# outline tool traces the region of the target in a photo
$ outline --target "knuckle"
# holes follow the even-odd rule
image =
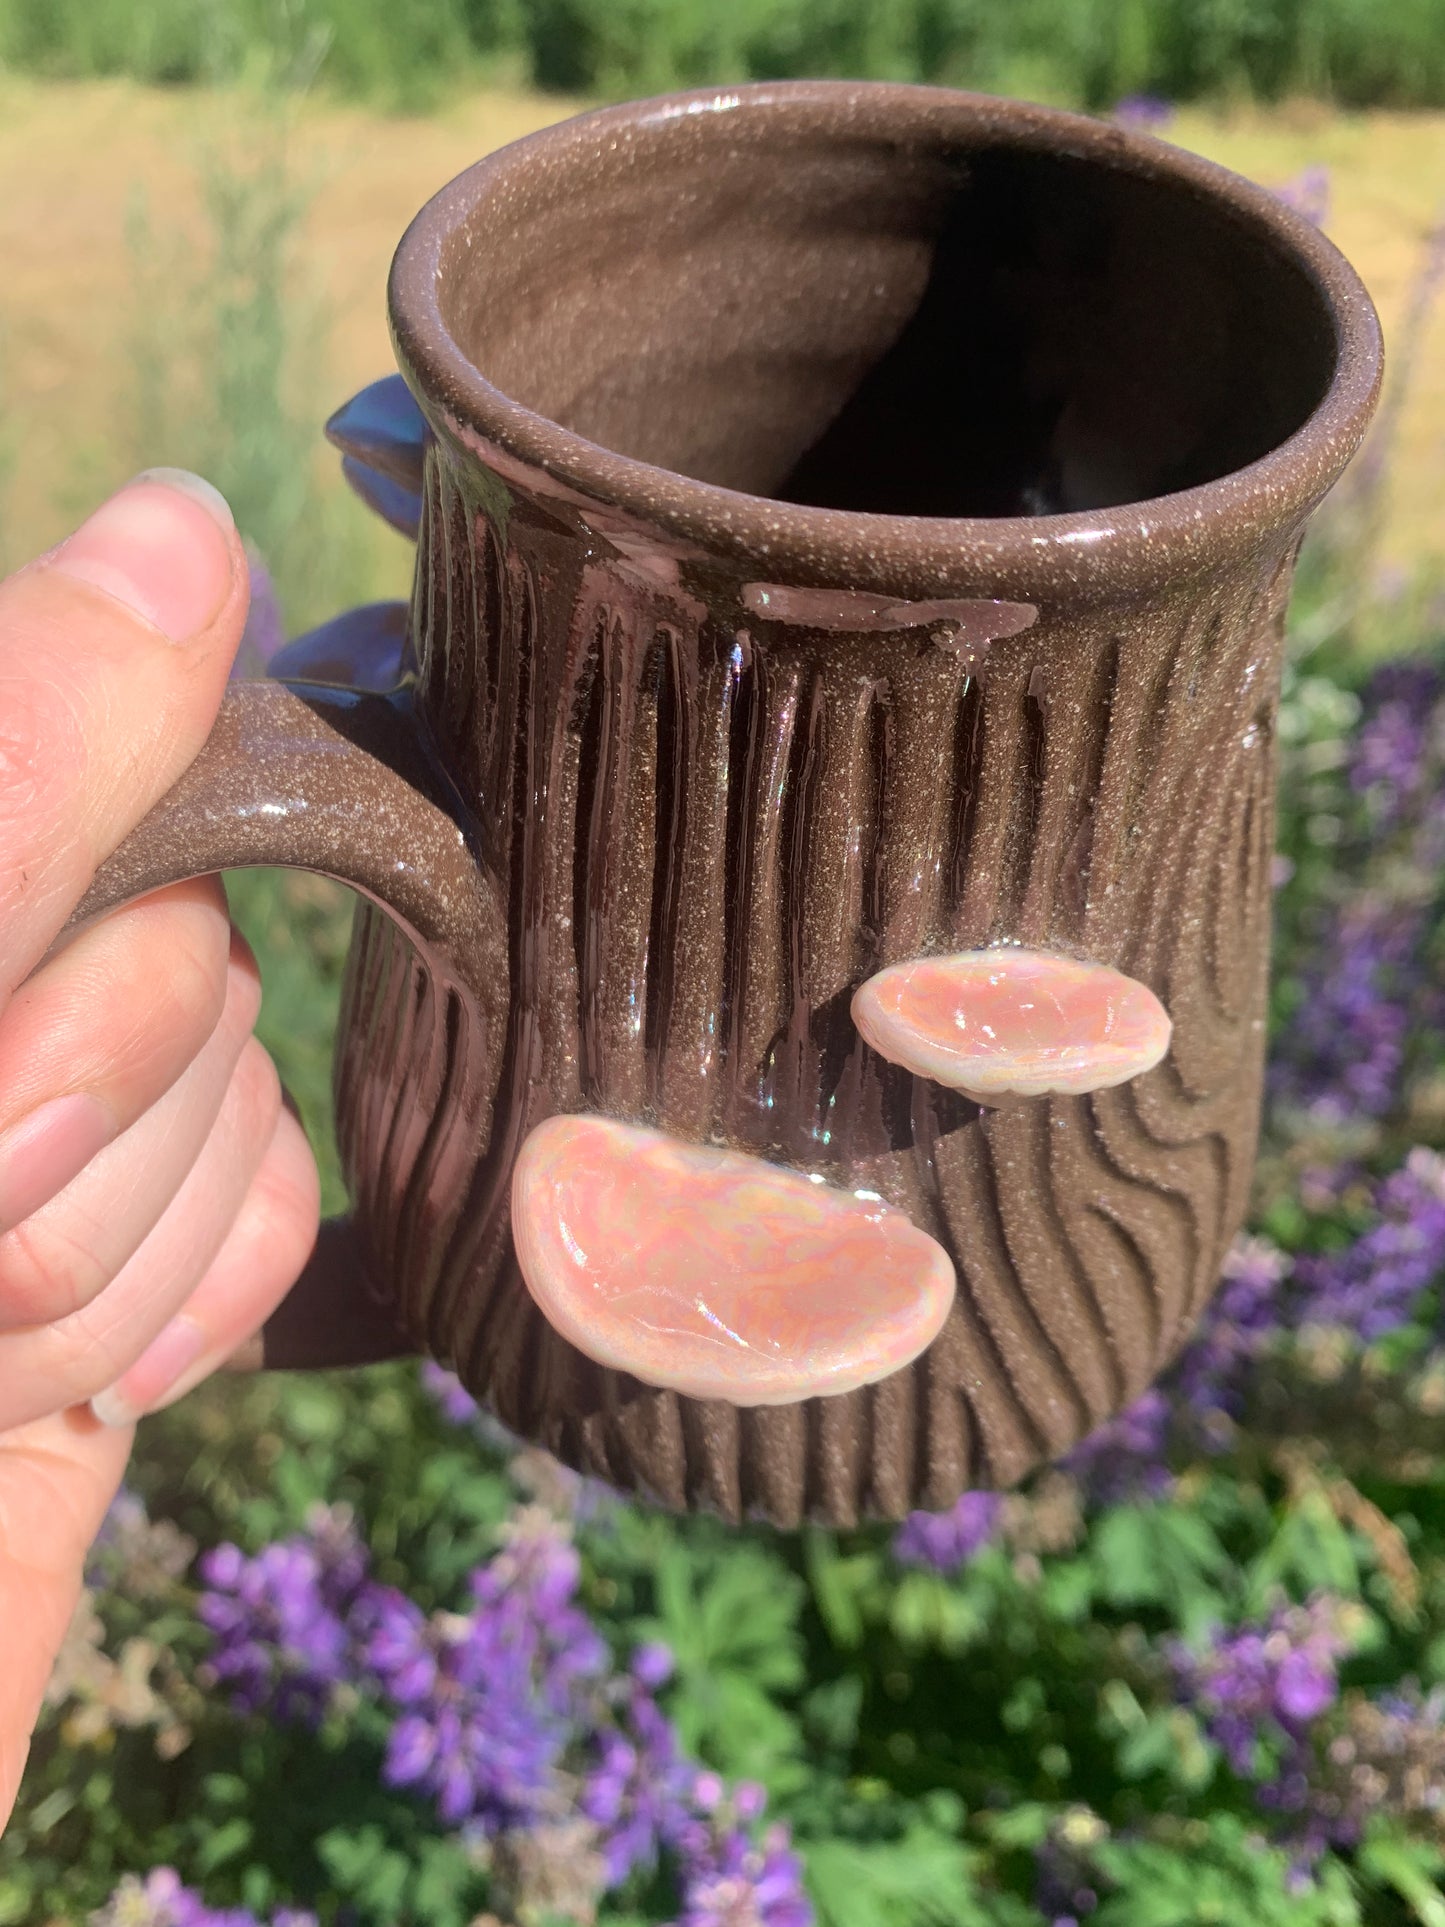
[[[66,1214],[75,1221],[63,1231],[47,1211],[20,1223],[0,1238],[0,1329],[24,1329],[66,1318],[96,1295],[107,1281],[104,1268],[85,1232],[97,1230],[74,1212]]]
[[[215,1030],[224,1012],[228,991],[227,950],[223,924],[214,916],[187,915],[176,917],[165,954],[152,1020],[157,1030],[190,1039],[199,1047]]]
[[[315,1160],[300,1125],[284,1109],[280,1114],[268,1153],[253,1185],[252,1204],[265,1220],[269,1245],[275,1246],[282,1269],[300,1269],[313,1244],[320,1206],[320,1182]]]
[[[233,957],[226,971],[226,1007],[240,1027],[250,1032],[258,1018],[262,1002],[262,985],[255,968],[246,960]]]
[[[279,1076],[268,1053],[255,1038],[249,1038],[242,1052],[233,1078],[233,1087],[242,1125],[248,1138],[258,1138],[263,1152],[273,1134],[281,1108],[281,1089]]]
[[[107,1074],[121,1073],[151,1101],[202,1051],[222,1020],[227,992],[224,928],[216,918],[168,917],[161,926],[142,918],[125,938],[128,952],[120,961],[108,956],[88,1008],[92,1034],[104,1050]]]

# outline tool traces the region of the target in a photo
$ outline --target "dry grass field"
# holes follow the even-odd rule
[[[0,392],[12,474],[3,549],[12,560],[54,539],[77,509],[123,475],[132,455],[122,430],[136,310],[134,265],[126,237],[127,212],[143,194],[154,225],[184,236],[195,228],[198,166],[231,143],[255,139],[243,96],[143,89],[127,83],[45,84],[8,77],[0,82]],[[408,218],[431,192],[483,152],[570,111],[570,102],[533,96],[479,93],[429,119],[386,118],[317,98],[297,110],[287,136],[293,175],[307,197],[298,298],[318,300],[327,330],[314,404],[316,422],[358,385],[391,365],[382,298],[389,255]],[[1393,341],[1398,335],[1430,227],[1445,213],[1445,115],[1338,115],[1306,103],[1270,113],[1182,114],[1170,136],[1273,186],[1316,164],[1331,170],[1329,231],[1365,274]],[[1393,562],[1445,561],[1445,305],[1443,297],[1425,333],[1395,461],[1387,556]],[[408,568],[404,546],[380,533],[371,592],[399,589]]]

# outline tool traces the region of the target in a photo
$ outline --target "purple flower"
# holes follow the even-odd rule
[[[1426,659],[1409,659],[1385,665],[1373,675],[1363,697],[1364,716],[1354,738],[1347,768],[1351,788],[1372,799],[1376,833],[1396,827],[1433,785],[1441,757],[1439,708],[1445,687],[1438,665]]]
[[[1003,1503],[1000,1495],[988,1492],[965,1492],[950,1510],[938,1514],[919,1510],[910,1514],[893,1539],[893,1555],[902,1564],[927,1566],[945,1574],[958,1571],[995,1537],[1000,1523]]]
[[[1120,125],[1142,131],[1159,132],[1173,121],[1175,110],[1173,104],[1163,97],[1147,93],[1135,93],[1122,98],[1114,105],[1111,118]]]
[[[200,1569],[207,1586],[197,1604],[197,1615],[214,1636],[209,1665],[216,1679],[230,1684],[233,1703],[245,1712],[272,1711],[279,1719],[299,1719],[314,1724],[320,1719],[334,1687],[347,1675],[351,1646],[343,1615],[361,1570],[354,1545],[328,1547],[297,1538],[270,1545],[249,1559],[236,1546],[226,1543],[203,1556]]]
[[[1273,189],[1277,198],[1316,226],[1323,226],[1329,217],[1331,185],[1329,169],[1321,164],[1306,166],[1298,175]]]
[[[1275,1678],[1275,1703],[1281,1718],[1293,1725],[1306,1725],[1321,1716],[1336,1701],[1337,1689],[1332,1654],[1302,1648],[1287,1653],[1280,1661]]]
[[[704,1781],[711,1785],[716,1776],[699,1775],[682,1758],[674,1730],[652,1696],[672,1675],[674,1663],[670,1649],[655,1643],[638,1647],[628,1676],[612,1682],[608,1697],[612,1707],[612,1723],[599,1723],[593,1764],[585,1776],[580,1809],[596,1826],[611,1885],[618,1885],[637,1868],[654,1866],[661,1850],[681,1840],[698,1804],[697,1788]],[[714,1806],[723,1798],[722,1782],[716,1781]]]
[[[127,1874],[103,1908],[90,1916],[92,1927],[262,1927],[255,1914],[243,1908],[217,1910],[208,1907],[200,1895],[184,1885],[175,1869],[164,1867],[154,1869],[142,1880]],[[283,1906],[272,1916],[271,1927],[317,1927],[316,1916],[308,1911]]]
[[[1158,1498],[1168,1491],[1174,1481],[1165,1461],[1172,1418],[1170,1399],[1155,1387],[1145,1392],[1122,1412],[1092,1432],[1063,1461],[1064,1468],[1077,1478],[1095,1505],[1106,1505],[1137,1497]]]
[[[578,1556],[556,1521],[532,1508],[518,1513],[503,1549],[472,1577],[473,1611],[427,1617],[399,1593],[375,1590],[362,1609],[371,1626],[364,1653],[372,1677],[396,1710],[384,1770],[388,1785],[417,1787],[434,1797],[440,1817],[450,1826],[471,1820],[487,1835],[526,1824],[549,1808],[559,1761],[582,1714],[585,1695],[605,1672],[606,1647],[574,1599],[579,1576]]]
[[[1299,1811],[1308,1803],[1311,1728],[1338,1700],[1338,1660],[1350,1649],[1337,1603],[1321,1596],[1305,1606],[1282,1606],[1266,1622],[1219,1633],[1200,1655],[1176,1645],[1172,1655],[1179,1698],[1192,1706],[1237,1776],[1255,1783],[1260,1804],[1275,1810]]]
[[[1265,1238],[1238,1237],[1224,1260],[1219,1287],[1194,1338],[1181,1355],[1166,1381],[1166,1393],[1182,1405],[1202,1447],[1217,1450],[1227,1444],[1242,1406],[1244,1388],[1255,1363],[1278,1338],[1281,1327],[1284,1284],[1290,1273],[1290,1258]]]
[[[1302,1257],[1296,1262],[1295,1273],[1302,1288],[1298,1311],[1299,1323],[1346,1330],[1366,1344],[1406,1323],[1421,1295],[1445,1267],[1445,1159],[1430,1149],[1415,1148],[1401,1168],[1377,1186],[1375,1201],[1380,1220],[1345,1249],[1328,1255]]]
[[[670,1648],[659,1642],[650,1642],[639,1646],[633,1656],[631,1670],[634,1678],[640,1686],[649,1691],[657,1691],[670,1680],[675,1669],[675,1662]]]
[[[455,1425],[469,1425],[479,1417],[481,1410],[455,1374],[430,1360],[422,1364],[420,1376],[422,1386],[433,1398],[446,1418]]]
[[[1304,998],[1283,1039],[1271,1070],[1274,1096],[1319,1126],[1339,1128],[1358,1118],[1383,1118],[1397,1105],[1411,1019],[1420,984],[1423,917],[1419,906],[1365,893],[1341,908],[1322,934],[1320,961],[1306,978]]]
[[[758,1844],[740,1827],[713,1828],[705,1848],[697,1852],[685,1871],[683,1909],[677,1927],[813,1927],[814,1911],[803,1886],[801,1866],[782,1827],[770,1828]]]
[[[603,1730],[596,1739],[596,1760],[584,1779],[580,1810],[595,1823],[611,1886],[620,1885],[636,1868],[653,1868],[662,1849],[680,1839],[689,1815],[687,1800],[694,1774],[681,1758],[673,1728],[649,1695],[639,1684],[622,1710],[617,1725]]]

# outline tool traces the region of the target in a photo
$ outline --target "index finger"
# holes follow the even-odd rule
[[[96,868],[195,758],[215,715],[245,619],[249,589],[244,553],[223,499],[209,485],[181,471],[159,470],[143,475],[109,500],[61,546],[0,584],[0,1009],[45,953],[82,897]]]

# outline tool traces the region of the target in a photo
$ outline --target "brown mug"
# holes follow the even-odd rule
[[[335,1106],[352,1216],[325,1229],[310,1268],[266,1334],[266,1362],[314,1366],[418,1348],[444,1360],[506,1425],[578,1467],[666,1503],[788,1523],[892,1516],[1015,1479],[1136,1398],[1189,1334],[1247,1204],[1261,1106],[1277,707],[1285,602],[1303,525],[1362,440],[1381,378],[1379,327],[1361,282],[1326,239],[1260,188],[1152,138],[1036,106],[895,84],[795,83],[698,92],[582,115],[484,159],[431,200],[400,242],[388,293],[400,379],[368,389],[331,424],[360,492],[419,541],[412,605],[358,612],[282,652],[287,679],[235,686],[197,764],[101,870],[83,916],[193,874],[258,863],[316,869],[360,892],[338,1040]],[[522,1141],[543,1119],[579,1111],[639,1122],[881,1194],[948,1251],[959,1285],[943,1330],[914,1362],[854,1391],[760,1407],[679,1395],[584,1357],[547,1322],[523,1282],[509,1226],[510,1180]],[[1121,1086],[988,1109],[884,1059],[857,1034],[849,999],[882,965],[1008,943],[1114,966],[1156,993],[1173,1022],[1167,1058]]]

